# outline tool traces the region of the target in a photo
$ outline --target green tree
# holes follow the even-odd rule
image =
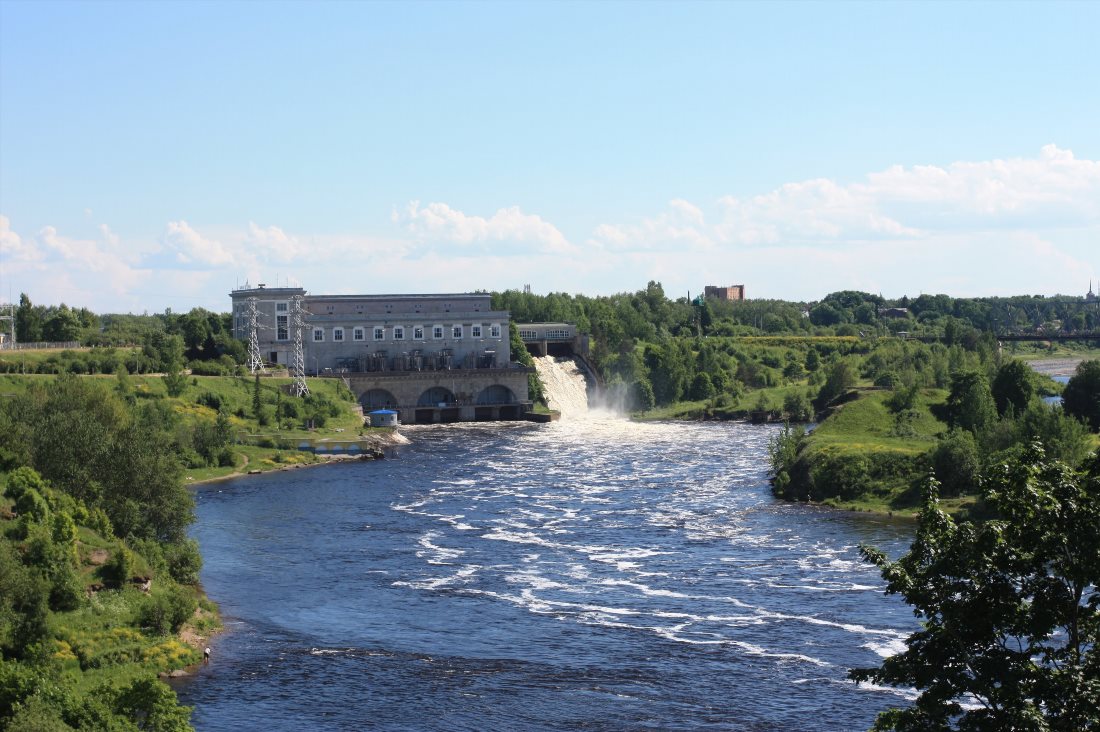
[[[43,314],[44,308],[35,307],[26,293],[21,293],[19,304],[15,314],[16,338],[18,342],[25,343],[43,341],[42,327]]]
[[[964,430],[952,430],[950,434],[932,450],[932,463],[934,475],[942,487],[945,495],[956,496],[965,493],[977,492],[980,469],[980,463],[977,444],[972,433]]]
[[[817,396],[815,403],[818,409],[823,409],[836,398],[855,385],[857,376],[854,368],[846,360],[838,360],[828,367],[826,379]]]
[[[991,390],[984,374],[976,371],[965,371],[952,375],[951,387],[946,406],[949,425],[974,432],[983,430],[995,421],[997,413]]]
[[[716,391],[712,380],[709,374],[705,373],[698,373],[693,380],[690,389],[689,395],[692,400],[703,400],[713,397]]]
[[[1087,423],[1092,431],[1100,431],[1100,360],[1086,360],[1077,365],[1075,374],[1070,380],[1062,393],[1063,407],[1067,414],[1078,418]]]
[[[50,587],[41,574],[24,565],[13,545],[9,541],[0,540],[0,652],[0,658],[7,656],[22,657],[47,634],[48,606]]]
[[[881,568],[888,594],[900,594],[921,620],[921,629],[909,636],[906,651],[886,659],[879,668],[853,669],[849,675],[853,680],[916,688],[920,694],[911,707],[883,712],[876,721],[875,730],[1100,730],[1100,530],[1100,476],[1095,469],[1082,475],[1049,458],[1034,444],[1018,459],[996,470],[981,493],[999,518],[979,525],[955,522],[938,507],[936,483],[930,480],[915,540],[907,554],[893,563],[881,551],[862,545],[863,557]]]
[[[791,392],[785,396],[783,404],[783,411],[786,419],[795,422],[807,422],[812,420],[814,413],[812,404],[810,399],[804,392]]]
[[[61,342],[76,341],[80,339],[83,328],[79,315],[63,303],[59,307],[51,311],[43,324],[43,337],[46,341]]]
[[[647,378],[641,376],[632,384],[631,395],[631,400],[633,409],[644,411],[651,409],[656,405],[655,397],[653,387]]]
[[[998,413],[1003,416],[1011,409],[1013,414],[1018,415],[1024,412],[1035,394],[1034,382],[1031,369],[1023,361],[1012,359],[1003,364],[997,371],[991,386],[991,390]]]
[[[191,732],[192,728],[189,722],[192,708],[179,705],[174,691],[166,685],[152,677],[136,680],[119,692],[115,702],[115,711],[129,718],[138,728],[150,732]]]
[[[163,376],[163,381],[168,395],[174,398],[180,396],[186,387],[186,376],[180,366],[174,364],[174,367],[169,369]]]
[[[827,326],[836,325],[846,321],[844,312],[827,303],[821,303],[810,310],[809,318],[811,323],[818,326]]]

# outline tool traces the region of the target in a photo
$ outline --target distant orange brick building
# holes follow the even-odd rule
[[[704,297],[713,297],[720,300],[739,301],[745,299],[744,284],[725,287],[717,286],[705,286]]]

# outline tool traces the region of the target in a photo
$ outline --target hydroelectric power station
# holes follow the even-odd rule
[[[305,391],[305,374],[344,379],[366,412],[379,409],[395,410],[404,424],[519,419],[531,408],[527,378],[532,369],[510,361],[508,311],[493,311],[489,294],[310,295],[300,287],[268,288],[262,284],[238,289],[231,292],[234,336],[248,342],[253,371],[270,364],[285,367]]]

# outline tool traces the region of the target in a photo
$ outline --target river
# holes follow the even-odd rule
[[[855,685],[844,678],[849,666],[876,665],[916,627],[911,612],[858,557],[857,543],[873,542],[895,557],[906,549],[913,525],[775,500],[767,485],[766,445],[775,428],[733,423],[637,423],[599,414],[550,424],[455,425],[404,429],[411,442],[385,461],[346,464],[244,478],[198,487],[195,535],[202,547],[204,588],[221,606],[228,631],[214,641],[213,663],[176,686],[198,730],[612,730],[867,729],[880,709],[907,702],[905,692]]]

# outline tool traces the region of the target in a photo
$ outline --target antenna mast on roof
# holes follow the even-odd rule
[[[258,332],[260,327],[259,322],[259,315],[257,306],[258,300],[255,296],[248,298],[249,310],[249,363],[250,373],[255,374],[259,371],[266,374],[266,370],[260,353]]]
[[[303,318],[302,295],[295,295],[292,299],[294,338],[293,370],[294,382],[291,389],[295,395],[301,397],[309,394],[309,388],[305,378],[305,363],[303,341],[303,333],[305,329],[305,323]]]

